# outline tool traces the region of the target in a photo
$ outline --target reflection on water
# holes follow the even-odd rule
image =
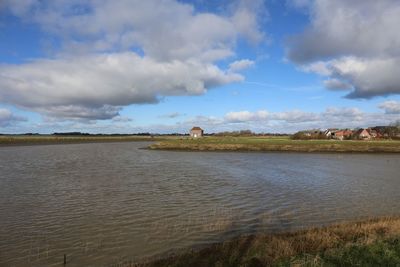
[[[297,229],[315,225],[321,225],[351,219],[400,213],[400,155],[380,154],[312,154],[290,153],[214,153],[151,151],[139,149],[148,143],[106,143],[93,144],[10,147],[0,148],[0,266],[62,266],[64,253],[68,255],[68,266],[109,266],[116,263],[158,255],[182,248],[202,245],[247,233]]]

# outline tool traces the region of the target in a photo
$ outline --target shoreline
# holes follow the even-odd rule
[[[242,236],[218,243],[212,244],[202,248],[184,250],[178,253],[155,259],[149,259],[140,263],[134,263],[134,266],[152,267],[159,266],[293,266],[330,266],[334,265],[347,266],[352,265],[367,266],[395,266],[400,263],[400,217],[386,217],[341,223],[323,227],[316,227],[299,231],[265,234],[259,234]]]
[[[83,136],[40,136],[36,137],[26,136],[0,136],[0,147],[26,146],[47,145],[54,145],[75,144],[98,143],[126,142],[153,142],[162,141],[166,139],[163,137],[154,137],[126,136],[121,137],[115,136],[106,136],[102,137],[96,136],[91,136],[87,137]]]
[[[400,153],[400,141],[383,140],[375,141],[345,141],[323,140],[293,140],[287,137],[282,138],[236,137],[205,137],[197,139],[193,139],[185,137],[167,136],[62,136],[11,136],[4,135],[0,137],[0,147],[25,146],[46,145],[69,144],[101,143],[122,142],[152,142],[145,149],[153,150],[176,151],[199,152],[287,152],[310,153],[389,153]]]
[[[400,153],[400,142],[396,141],[332,141],[328,140],[322,141],[296,141],[288,139],[283,142],[266,141],[250,143],[241,143],[241,139],[237,142],[225,143],[190,140],[185,140],[163,141],[152,144],[147,147],[151,150],[188,151],[224,152],[295,152],[318,153]]]

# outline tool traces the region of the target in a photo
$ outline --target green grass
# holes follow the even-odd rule
[[[263,234],[240,237],[220,243],[198,250],[192,250],[169,256],[156,260],[139,263],[133,266],[214,266],[226,267],[241,266],[368,266],[400,266],[400,218],[383,218],[353,223],[347,223],[289,233],[271,234]]]
[[[400,238],[388,238],[390,239],[376,241],[370,244],[352,244],[341,248],[333,249],[317,254],[304,254],[290,259],[286,259],[276,264],[278,266],[291,266],[295,265],[300,266],[369,266],[373,267],[378,266],[400,266]]]
[[[154,142],[148,147],[152,149],[177,150],[214,151],[283,151],[306,152],[400,152],[400,141],[383,140],[375,141],[347,141],[325,140],[292,140],[289,136],[277,137],[207,137],[195,139],[187,137],[165,136],[156,136],[154,137],[146,136],[63,136],[43,135],[35,136],[13,135],[0,136],[0,146],[15,145],[56,144],[80,143],[97,142],[124,142],[145,141]]]
[[[151,149],[180,150],[220,151],[287,151],[310,152],[400,152],[400,141],[384,140],[365,141],[347,140],[343,141],[333,140],[293,140],[288,137],[206,137],[197,139],[187,138],[181,138],[170,140],[165,140],[150,146]]]
[[[83,136],[65,136],[43,135],[32,136],[20,135],[4,135],[0,137],[0,145],[24,145],[47,144],[64,144],[73,143],[108,142],[122,142],[145,141],[160,141],[170,139],[176,137],[166,137],[134,136]]]

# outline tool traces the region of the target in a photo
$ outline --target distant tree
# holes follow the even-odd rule
[[[328,138],[322,131],[318,130],[310,130],[308,131],[300,131],[292,135],[291,138],[295,140],[313,140],[318,139],[316,140],[324,139],[328,139]]]
[[[56,132],[54,133],[53,134],[53,135],[68,136],[86,136],[90,135],[89,133],[73,132],[59,132],[61,133]]]
[[[398,120],[397,120],[389,125],[390,126],[397,127],[395,128],[400,128],[400,119]]]

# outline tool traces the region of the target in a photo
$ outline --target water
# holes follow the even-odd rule
[[[390,154],[316,154],[294,153],[226,153],[152,151],[140,149],[149,143],[99,143],[94,144],[0,147],[0,266],[63,266],[63,255],[67,254],[69,266],[116,266],[121,263],[157,256],[184,248],[201,246],[243,234],[292,230],[369,217],[400,214],[400,155]]]

